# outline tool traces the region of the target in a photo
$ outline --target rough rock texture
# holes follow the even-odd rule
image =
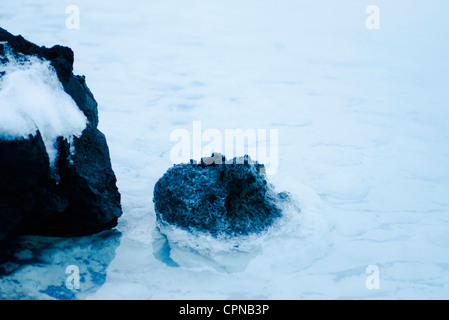
[[[285,201],[286,193],[277,194],[264,177],[264,166],[248,159],[244,161],[235,158],[230,161],[222,161],[221,156],[213,155],[211,157],[203,158],[199,165],[193,161],[189,164],[178,164],[169,169],[156,184],[154,190],[154,202],[158,221],[171,223],[185,229],[207,232],[213,235],[223,234],[232,235],[245,235],[262,231],[272,224],[275,219],[281,216],[280,202]]]
[[[20,36],[14,36],[0,28],[0,42],[7,41],[7,45],[16,54],[34,55],[49,61],[56,71],[65,91],[71,96],[88,120],[88,125],[80,137],[74,139],[75,153],[69,160],[69,142],[61,137],[57,142],[58,156],[54,171],[50,168],[48,155],[40,133],[25,139],[21,139],[10,141],[0,140],[0,239],[21,234],[33,234],[67,236],[90,234],[114,227],[121,212],[120,195],[116,186],[116,178],[112,169],[105,136],[97,129],[98,121],[97,103],[87,87],[83,76],[75,76],[72,72],[74,56],[70,48],[59,46],[50,48],[40,47],[27,41]],[[3,56],[0,43],[0,63],[7,62]]]

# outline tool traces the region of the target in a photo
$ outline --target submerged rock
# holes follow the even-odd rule
[[[44,300],[51,299],[64,300],[85,299],[95,293],[106,281],[108,267],[116,254],[116,250],[120,244],[121,233],[116,230],[108,230],[96,234],[82,237],[73,237],[67,238],[40,236],[20,236],[11,241],[4,247],[0,246],[0,300]],[[75,276],[80,276],[76,282]]]
[[[237,158],[228,161],[220,154],[213,154],[212,157],[202,158],[199,164],[192,160],[189,164],[178,164],[169,169],[156,184],[154,190],[154,200],[157,219],[163,223],[169,223],[188,230],[195,230],[216,235],[222,234],[231,235],[244,235],[261,232],[271,225],[281,214],[280,204],[288,197],[285,193],[278,194],[267,181],[264,174],[264,166],[256,162],[251,161],[249,157]]]
[[[47,61],[54,70],[63,89],[71,98],[87,120],[86,126],[80,135],[70,139],[60,136],[53,142],[56,154],[54,164],[49,156],[42,129],[38,127],[36,132],[26,137],[3,139],[0,125],[0,240],[23,234],[31,234],[64,236],[85,235],[116,227],[118,217],[122,214],[120,195],[116,186],[116,178],[111,166],[109,151],[105,136],[97,129],[98,121],[97,103],[87,86],[84,77],[73,75],[72,71],[74,59],[72,49],[56,45],[51,48],[40,47],[19,36],[15,36],[0,28],[0,66],[10,63],[7,53],[23,60],[32,58]],[[9,101],[0,101],[2,108],[12,109],[18,105],[8,105]],[[4,71],[0,76],[0,80],[9,77]],[[40,116],[53,119],[53,114]],[[23,115],[26,120],[30,115]]]

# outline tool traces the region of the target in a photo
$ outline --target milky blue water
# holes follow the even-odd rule
[[[2,0],[0,4],[0,26],[40,45],[68,45],[75,51],[74,74],[83,74],[99,105],[100,128],[107,136],[113,168],[117,176],[124,211],[115,232],[74,239],[26,238],[8,268],[10,273],[0,279],[1,298],[111,299],[434,299],[449,298],[449,89],[449,36],[447,1],[340,1],[199,1],[164,0],[113,2],[108,1]],[[278,129],[278,170],[267,178],[277,190],[290,192],[297,202],[285,210],[284,218],[265,234],[231,241],[191,235],[176,229],[158,231],[152,199],[153,185],[171,165],[170,152],[173,147],[170,135],[176,128],[193,131],[193,121],[201,121],[202,129]],[[81,277],[80,289],[69,289],[65,286],[67,265],[78,265]],[[380,8],[380,30],[366,29],[366,7],[373,4]],[[77,5],[80,11],[80,28],[72,30],[66,28],[67,5]],[[369,289],[367,267],[378,266],[379,288]]]

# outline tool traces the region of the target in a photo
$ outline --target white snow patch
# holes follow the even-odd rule
[[[61,136],[71,142],[74,136],[79,137],[86,126],[87,120],[84,114],[79,109],[74,101],[64,90],[57,76],[55,69],[51,66],[49,61],[42,60],[37,57],[27,57],[23,56],[15,57],[7,48],[5,55],[8,60],[5,64],[0,64],[0,100],[1,107],[0,128],[0,140],[27,139],[30,134],[34,136],[39,129],[42,136],[49,158],[52,167],[57,157],[56,139]]]

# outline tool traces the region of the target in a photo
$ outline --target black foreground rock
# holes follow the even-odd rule
[[[77,76],[72,74],[74,55],[70,48],[59,46],[50,48],[40,47],[19,36],[14,36],[0,27],[0,63],[8,63],[7,59],[2,54],[4,43],[15,54],[22,54],[28,56],[35,56],[48,60],[55,69],[66,93],[70,95],[88,119],[88,125],[79,138],[74,138],[75,154],[69,158],[70,143],[61,137],[57,142],[58,156],[55,166],[56,176],[50,167],[47,152],[40,133],[27,139],[8,141],[0,139],[0,240],[18,235],[29,234],[64,236],[75,236],[89,234],[116,227],[118,217],[122,214],[120,195],[116,186],[116,178],[111,166],[109,151],[105,137],[97,128],[98,122],[97,103],[86,85],[84,76]]]
[[[161,222],[166,222],[191,231],[195,230],[209,233],[215,236],[220,234],[231,235],[246,235],[263,231],[281,216],[280,204],[289,196],[285,193],[276,193],[273,187],[266,182],[264,166],[256,162],[252,162],[249,157],[234,159],[228,161],[220,154],[213,154],[212,157],[203,158],[199,165],[193,161],[189,164],[178,164],[170,168],[156,184],[154,190],[154,200],[157,219]]]

